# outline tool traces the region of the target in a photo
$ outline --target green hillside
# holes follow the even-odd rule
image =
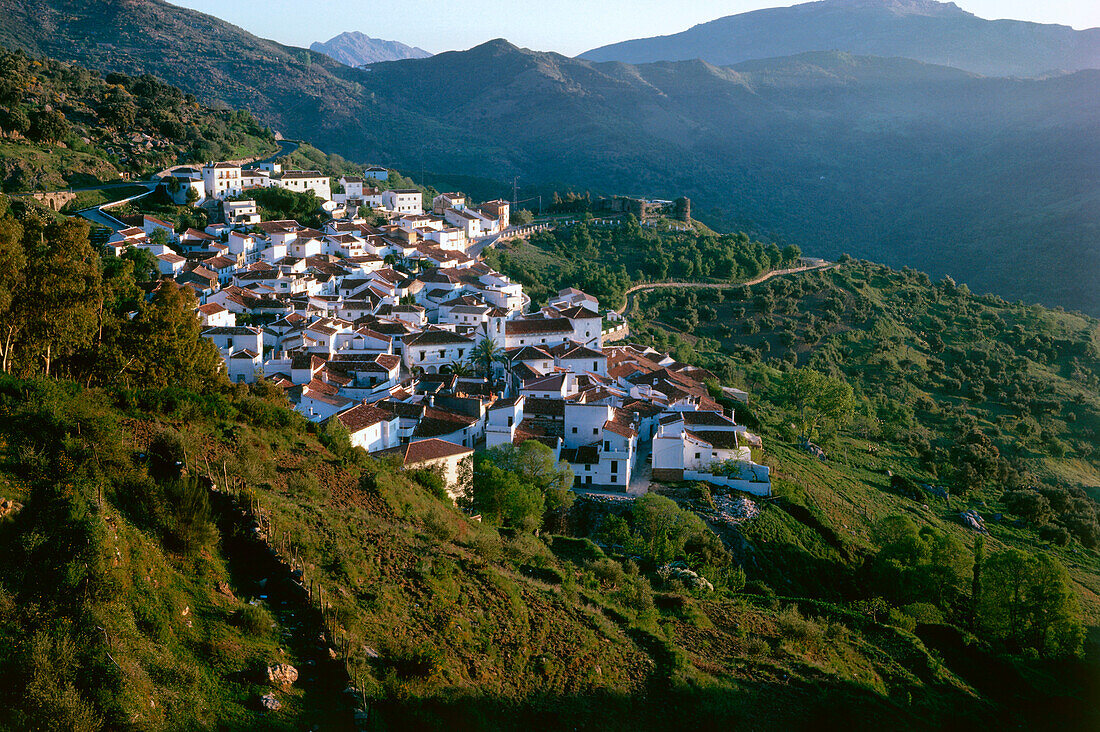
[[[102,75],[78,66],[0,49],[0,185],[5,192],[16,192],[88,187],[120,180],[122,175],[140,178],[180,163],[199,163],[212,159],[237,159],[267,155],[277,149],[272,133],[255,121],[248,112],[216,111],[198,104],[193,97],[148,75],[132,77],[117,73]]]

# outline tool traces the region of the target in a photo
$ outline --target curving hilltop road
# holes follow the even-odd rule
[[[640,292],[659,289],[723,289],[741,286],[755,286],[776,277],[835,268],[837,264],[821,260],[819,261],[809,260],[813,263],[798,267],[771,271],[751,280],[743,282],[709,283],[676,282],[672,281],[642,284],[633,286],[626,291],[624,306],[616,311],[620,316],[632,308],[636,294]]]

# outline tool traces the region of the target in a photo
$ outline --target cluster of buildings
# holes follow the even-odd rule
[[[176,235],[170,224],[147,215],[115,234],[107,244],[118,255],[130,247],[148,248],[157,258],[162,276],[194,291],[205,336],[220,350],[230,380],[249,383],[263,378],[283,389],[295,409],[314,422],[339,421],[353,444],[371,453],[399,454],[406,467],[436,466],[442,470],[455,497],[466,491],[469,472],[460,468],[476,449],[537,440],[572,467],[578,489],[643,492],[651,480],[705,479],[759,494],[771,493],[768,469],[753,462],[752,449],[762,447],[711,395],[707,385],[714,375],[647,348],[605,343],[605,336],[619,331],[620,315],[601,309],[597,299],[570,287],[536,308],[520,286],[473,255],[470,242],[507,233],[510,213],[507,201],[493,201],[474,206],[458,193],[435,196],[427,213],[419,190],[377,190],[367,185],[368,177],[340,179],[342,192],[325,202],[354,205],[316,230],[291,221],[262,221],[253,200],[224,201],[244,189],[245,170],[217,162],[202,169],[202,182],[211,198],[222,200],[223,222]],[[290,185],[293,180],[327,191],[328,182],[268,169],[264,185]],[[371,224],[357,215],[364,204],[384,215],[385,223]]]

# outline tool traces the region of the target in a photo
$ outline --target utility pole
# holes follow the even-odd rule
[[[513,210],[517,207],[518,203],[518,176],[514,178],[514,184],[513,199],[512,206]]]

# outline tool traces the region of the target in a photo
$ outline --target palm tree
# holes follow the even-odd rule
[[[494,364],[503,360],[504,354],[494,341],[490,337],[485,337],[474,347],[470,358],[473,363],[478,365],[481,372],[487,377],[491,379],[492,375],[492,368]]]
[[[474,372],[469,362],[463,361],[454,361],[440,369],[452,375],[462,378],[466,378],[472,376]]]

